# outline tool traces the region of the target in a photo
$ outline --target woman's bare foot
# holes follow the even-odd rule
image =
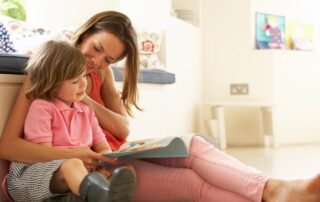
[[[285,180],[271,179],[266,183],[263,195],[263,201],[266,202],[320,202],[320,174],[315,177],[310,179],[302,180]]]

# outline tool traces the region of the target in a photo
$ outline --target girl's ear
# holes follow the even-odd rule
[[[55,88],[54,97],[56,98],[60,96],[62,94],[60,92],[61,86],[59,87],[56,89]]]

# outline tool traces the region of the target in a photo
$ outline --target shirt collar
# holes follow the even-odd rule
[[[84,112],[84,108],[83,104],[82,104],[79,102],[75,102],[73,103],[73,107],[69,107],[67,104],[62,101],[58,99],[55,99],[52,103],[54,104],[59,111],[65,111],[66,109],[66,111],[70,110],[68,111],[76,110],[78,112]]]

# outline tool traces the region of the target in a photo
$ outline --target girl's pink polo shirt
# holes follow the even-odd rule
[[[57,99],[51,102],[41,99],[37,99],[32,102],[26,118],[24,130],[25,134],[25,139],[37,143],[52,142],[52,146],[68,148],[68,147],[93,146],[106,140],[104,133],[100,127],[92,109],[80,102],[74,102],[72,108],[67,105],[62,101]]]

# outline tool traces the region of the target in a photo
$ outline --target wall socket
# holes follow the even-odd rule
[[[232,83],[234,84],[230,84],[230,94],[233,95],[248,95],[249,93],[249,87],[248,83]]]

